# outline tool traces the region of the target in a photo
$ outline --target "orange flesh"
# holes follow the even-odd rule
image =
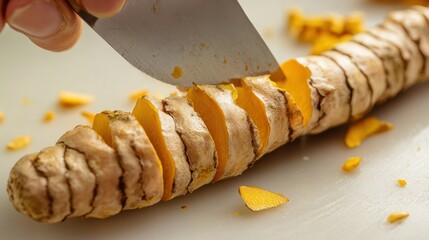
[[[311,93],[308,81],[311,75],[311,71],[306,67],[301,64],[295,60],[289,60],[281,65],[281,70],[286,78],[278,77],[282,75],[275,73],[270,77],[275,84],[278,89],[287,91],[291,95],[302,114],[304,119],[304,126],[307,126],[311,118],[313,110],[312,108]]]
[[[156,151],[160,159],[163,168],[164,190],[163,200],[167,200],[171,198],[172,191],[175,174],[175,165],[171,154],[166,145],[164,137],[162,134],[162,130],[160,121],[158,113],[158,109],[147,99],[139,99],[133,111],[134,115],[138,121],[142,126],[146,132],[149,139]]]
[[[188,90],[187,94],[187,98],[192,102],[194,109],[200,116],[206,125],[215,143],[215,147],[218,155],[218,164],[216,173],[213,179],[213,182],[217,181],[223,176],[225,169],[226,163],[228,159],[228,135],[226,121],[222,110],[214,99],[213,99],[206,93],[197,86],[192,88]]]
[[[95,116],[92,128],[94,128],[93,129],[105,142],[105,143],[111,147],[113,147],[113,142],[109,123],[109,119],[105,114],[101,113]]]
[[[244,81],[240,81],[240,83],[236,85],[236,89],[238,96],[235,102],[237,105],[246,111],[256,126],[260,135],[261,147],[258,153],[259,157],[263,153],[268,143],[270,132],[270,125],[266,114],[266,110],[264,105],[262,101],[254,94],[251,87],[247,85]]]

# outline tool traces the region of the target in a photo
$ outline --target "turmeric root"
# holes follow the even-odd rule
[[[337,45],[331,50],[316,56],[303,57],[288,61],[281,66],[287,78],[283,83],[274,77],[262,76],[244,78],[235,83],[215,86],[196,86],[187,90],[185,96],[171,96],[161,100],[151,97],[140,98],[132,114],[119,111],[105,111],[96,116],[93,127],[79,126],[63,135],[55,146],[47,148],[38,153],[25,156],[17,162],[11,171],[8,183],[8,191],[11,201],[17,210],[37,221],[48,223],[55,223],[71,217],[85,217],[104,218],[115,215],[122,210],[149,206],[161,200],[167,200],[193,191],[208,183],[240,175],[265,154],[305,134],[315,134],[352,120],[360,119],[374,107],[413,85],[429,78],[429,8],[416,7],[409,10],[392,13],[382,24],[354,36],[351,40]]]

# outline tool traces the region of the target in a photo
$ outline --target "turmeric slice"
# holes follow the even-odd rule
[[[374,117],[368,117],[355,123],[349,128],[345,136],[345,143],[347,147],[352,148],[359,147],[363,140],[373,135],[380,133],[393,129],[393,125],[387,122],[381,121]]]
[[[352,171],[360,165],[362,158],[360,157],[351,157],[350,159],[349,157],[343,165],[342,170],[345,172],[350,172]]]
[[[157,153],[159,157],[163,167],[163,171],[164,191],[163,200],[171,199],[171,196],[175,174],[175,170],[176,171],[173,159],[165,143],[164,137],[162,135],[161,123],[158,115],[158,111],[154,105],[146,99],[142,98],[137,103],[133,111],[133,114],[145,130]]]
[[[133,114],[142,126],[144,129],[150,141],[155,149],[163,167],[164,193],[162,200],[168,200],[176,196],[187,194],[187,188],[191,180],[191,175],[185,152],[185,148],[182,141],[176,131],[174,121],[172,117],[162,111],[163,107],[163,103],[158,99],[151,97],[144,97],[138,101],[133,111]]]
[[[43,121],[46,122],[50,122],[54,120],[56,116],[54,112],[53,111],[50,111],[46,112],[43,118]]]
[[[277,207],[286,203],[290,200],[281,194],[268,191],[257,187],[247,186],[239,186],[239,193],[248,208],[252,211],[259,211],[271,208]]]
[[[187,97],[192,103],[196,112],[200,115],[207,127],[215,143],[215,147],[217,152],[218,158],[218,163],[215,176],[214,175],[213,181],[217,181],[223,176],[225,169],[226,164],[228,157],[228,134],[226,122],[223,111],[213,98],[212,98],[204,91],[199,87],[194,87],[188,90]]]
[[[60,93],[59,100],[60,105],[64,107],[72,107],[84,105],[91,103],[93,100],[93,98],[91,96],[83,94],[76,93],[72,92],[64,91]]]
[[[272,74],[271,79],[280,90],[284,90],[288,92],[294,100],[298,108],[301,112],[303,116],[304,126],[307,126],[310,121],[312,114],[313,110],[312,108],[311,93],[309,85],[309,79],[311,75],[311,71],[306,67],[301,64],[293,59],[286,62],[281,65],[281,70],[285,74],[286,79],[279,78],[277,74]]]
[[[145,89],[140,90],[136,91],[135,91],[130,94],[129,96],[130,100],[135,101],[136,101],[141,98],[145,96],[149,95],[149,91]]]
[[[236,90],[237,96],[235,100],[235,103],[246,111],[255,124],[257,128],[260,135],[261,143],[261,147],[259,150],[258,155],[262,155],[268,143],[269,138],[271,129],[270,128],[270,124],[268,120],[267,113],[263,102],[256,95],[252,90],[252,87],[246,84],[242,79],[241,81],[235,83]]]
[[[215,181],[239,175],[251,165],[256,159],[256,153],[259,151],[260,145],[259,135],[253,122],[245,111],[239,107],[233,102],[237,95],[234,87],[231,83],[230,85],[210,86],[197,86],[188,90],[187,97],[193,105],[195,110],[204,122],[215,143],[215,147],[218,155],[218,164],[216,173],[213,179]]]
[[[401,221],[407,218],[410,214],[407,212],[392,212],[392,213],[388,215],[387,220],[389,223],[393,223]]]
[[[24,148],[28,146],[31,142],[31,137],[26,135],[22,136],[19,136],[10,141],[7,145],[7,149],[12,151],[17,150],[19,150]]]

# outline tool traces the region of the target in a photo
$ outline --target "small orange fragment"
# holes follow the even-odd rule
[[[407,212],[394,212],[390,214],[389,214],[387,218],[387,220],[389,223],[393,223],[403,220],[409,216],[409,213]]]
[[[60,105],[64,107],[72,107],[84,105],[91,103],[93,100],[93,98],[91,96],[83,94],[76,93],[72,92],[64,91],[60,93],[59,100]]]
[[[358,147],[362,142],[364,140],[372,135],[385,132],[395,127],[391,124],[380,120],[374,117],[368,117],[355,123],[349,128],[346,134],[345,139],[345,143],[347,147],[352,148]]]
[[[0,112],[0,123],[4,121],[5,119],[5,115],[1,110]]]
[[[24,106],[26,106],[30,105],[31,102],[29,98],[27,97],[23,97],[21,100],[21,104]]]
[[[172,73],[171,72],[171,76],[175,79],[178,79],[183,76],[183,71],[180,67],[176,66],[175,66]]]
[[[31,143],[31,137],[26,135],[22,136],[19,136],[10,141],[7,145],[7,149],[12,151],[17,150],[23,149]]]
[[[131,100],[136,101],[141,98],[148,95],[149,93],[149,91],[145,89],[143,89],[141,90],[135,91],[130,94],[129,96]]]
[[[92,125],[94,121],[95,115],[94,113],[85,111],[83,111],[82,110],[81,115],[86,118],[88,122]]]
[[[406,187],[407,183],[408,182],[404,179],[398,179],[397,182],[398,186],[402,187]]]
[[[289,201],[286,197],[279,193],[274,193],[257,187],[247,186],[239,186],[239,193],[248,208],[252,211],[258,211],[267,209],[277,207],[286,203]]]
[[[351,157],[347,159],[343,165],[342,169],[346,172],[350,172],[352,171],[359,166],[362,159],[361,157]]]
[[[46,122],[50,122],[54,120],[55,118],[56,117],[54,112],[53,111],[49,111],[47,112],[46,112],[43,118],[43,121]]]

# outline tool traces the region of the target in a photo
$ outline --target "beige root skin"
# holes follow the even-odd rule
[[[33,164],[34,160],[37,158],[38,154],[31,154],[24,157],[17,162],[13,168],[9,177],[8,184],[8,192],[10,200],[17,210],[37,221],[44,222],[49,222],[50,212],[50,203],[47,191],[47,179],[38,174]]]
[[[287,100],[284,94],[275,87],[270,81],[268,75],[264,75],[266,76],[244,78],[242,81],[246,84],[251,87],[253,92],[262,102],[265,107],[266,114],[269,124],[270,128],[270,132],[267,145],[264,151],[261,156],[257,156],[260,158],[263,154],[270,152],[289,141],[289,125],[287,104]]]
[[[71,192],[71,205],[74,211],[67,217],[75,217],[84,216],[92,211],[92,202],[94,198],[94,191],[96,184],[96,177],[91,171],[87,162],[85,155],[75,150],[70,148],[65,148],[64,159],[68,170],[67,174]]]
[[[188,187],[188,191],[192,192],[202,186],[211,182],[216,172],[217,162],[217,157],[214,142],[206,126],[203,121],[194,110],[186,98],[182,97],[171,96],[164,99],[165,111],[168,114],[174,119],[176,130],[183,142],[186,148],[186,154],[188,161],[190,170],[192,174],[192,179]]]
[[[393,13],[384,23],[354,37],[351,41],[339,44],[332,50],[317,56],[304,57],[296,59],[302,66],[311,69],[311,76],[301,80],[309,84],[310,99],[307,105],[311,110],[302,113],[292,96],[297,96],[282,90],[274,90],[265,77],[247,78],[243,80],[254,89],[253,93],[264,103],[271,130],[266,152],[302,135],[317,133],[347,121],[360,118],[378,104],[420,81],[427,80],[429,72],[429,23],[429,8],[417,7],[412,10]],[[11,201],[17,210],[40,222],[51,223],[61,221],[65,218],[81,216],[103,218],[117,214],[122,209],[148,205],[158,201],[160,194],[160,179],[151,185],[145,176],[152,179],[161,174],[149,155],[149,141],[145,140],[141,129],[130,114],[122,113],[118,115],[107,113],[107,121],[97,130],[103,137],[105,141],[91,128],[79,126],[65,134],[54,147],[46,148],[39,153],[25,156],[12,168],[8,183],[8,193]],[[161,122],[160,135],[165,139],[166,151],[174,157],[175,172],[169,175],[171,186],[167,200],[194,190],[209,182],[220,166],[215,160],[217,146],[209,138],[215,139],[207,124],[207,120],[187,103],[186,99],[170,97],[162,101],[152,98],[145,98],[153,104]],[[226,137],[225,146],[227,158],[225,169],[217,180],[239,175],[257,160],[260,146],[258,131],[246,112],[234,104],[233,87],[209,86],[199,86],[199,90],[206,92],[214,101],[205,101],[200,107],[200,111],[214,102],[219,105],[216,114],[223,113],[224,119],[205,113],[209,117],[225,120],[225,132],[219,139]],[[136,180],[141,171],[131,171],[132,166],[137,166],[138,160],[142,163],[147,160],[140,182]],[[148,197],[151,191],[154,195],[153,202],[148,198],[137,201],[142,196]],[[202,146],[200,138],[208,139]],[[137,148],[129,147],[133,142]],[[139,135],[142,146],[138,145]],[[308,116],[304,121],[304,113]]]
[[[118,159],[123,170],[124,191],[126,196],[124,209],[132,209],[146,207],[160,201],[163,194],[163,189],[162,166],[146,134],[143,129],[132,114],[120,111],[104,111],[96,116],[93,128],[104,139],[107,144],[115,149],[118,154]]]
[[[209,96],[217,102],[222,110],[226,120],[228,135],[228,156],[223,175],[219,179],[219,180],[228,178],[239,175],[255,162],[256,158],[256,152],[258,152],[260,145],[257,132],[255,132],[256,128],[252,121],[244,110],[235,105],[232,91],[227,89],[221,88],[217,86],[201,86],[201,89],[206,92]]]
[[[318,118],[314,125],[307,128],[310,129],[309,133],[319,133],[331,127],[342,124],[348,121],[350,114],[350,91],[347,86],[344,73],[341,68],[330,59],[322,56],[311,56],[304,59],[308,63],[307,67],[313,72],[311,77],[313,85],[321,96],[320,105],[320,112],[317,114]]]
[[[84,126],[79,126],[65,134],[59,139],[58,143],[62,143],[71,148],[85,155],[90,170],[95,176],[96,182],[95,191],[95,195],[92,203],[93,207],[92,211],[85,215],[86,217],[103,218],[117,214],[122,210],[122,199],[123,195],[120,186],[121,177],[123,172],[117,160],[115,151],[106,144],[103,141],[90,127]]]
[[[144,97],[149,101],[153,104],[153,105],[158,111],[160,121],[162,130],[162,134],[168,149],[173,159],[175,167],[175,173],[171,197],[172,198],[179,196],[184,195],[188,192],[187,188],[191,180],[191,174],[187,160],[187,157],[185,153],[185,147],[180,137],[176,131],[176,128],[174,120],[172,117],[163,111],[164,107],[162,101],[156,98],[152,97]]]

